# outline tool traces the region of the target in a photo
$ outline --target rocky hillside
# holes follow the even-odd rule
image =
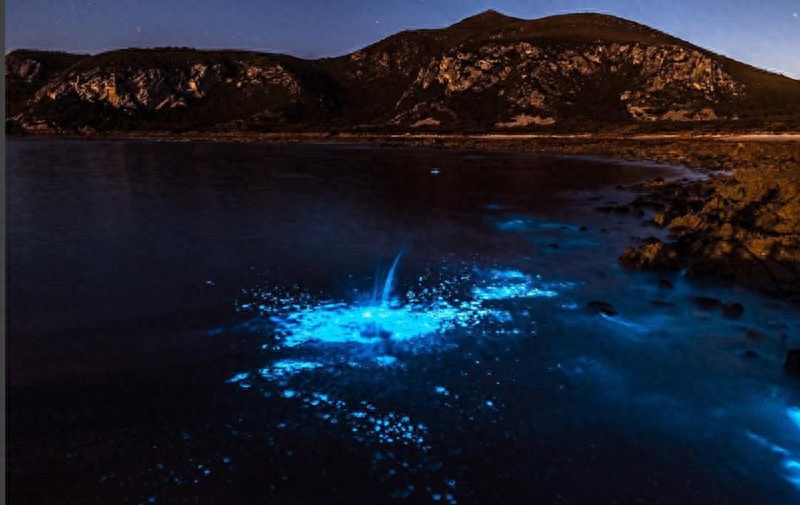
[[[197,51],[189,49],[122,50],[90,56],[16,50],[5,58],[9,131],[178,130],[253,131],[339,128],[343,129],[472,131],[550,129],[570,129],[589,123],[720,121],[800,117],[800,82],[743,65],[639,24],[610,16],[594,14],[563,15],[534,20],[514,19],[490,10],[444,29],[405,31],[354,53],[337,58],[303,60],[284,55],[229,51]]]

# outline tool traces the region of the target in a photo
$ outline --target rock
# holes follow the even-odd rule
[[[744,312],[744,307],[741,303],[737,302],[725,302],[722,306],[722,311],[725,316],[733,318],[737,318],[741,316]]]
[[[559,245],[555,243],[554,243],[547,244],[547,248],[555,249],[559,249]]]
[[[673,283],[668,280],[664,279],[660,279],[662,280],[659,280],[658,287],[661,289],[673,289],[674,287]]]
[[[711,310],[719,308],[722,304],[720,300],[710,297],[701,296],[693,298],[693,303],[699,308],[705,310]]]
[[[626,267],[640,269],[667,270],[675,270],[680,268],[678,253],[674,245],[665,243],[658,239],[652,237],[644,240],[638,247],[630,247],[625,250],[620,258],[620,262]]]
[[[587,305],[588,309],[594,312],[610,316],[618,315],[618,311],[609,303],[604,301],[590,301]]]
[[[665,180],[661,177],[657,177],[652,180],[645,182],[645,187],[660,187],[666,185]]]
[[[755,351],[751,350],[746,350],[743,354],[744,357],[747,358],[753,359],[754,358],[758,358],[759,356]]]
[[[790,349],[787,353],[785,361],[783,365],[784,370],[788,373],[792,375],[800,376],[800,349]]]
[[[585,232],[589,229],[585,226],[581,226],[578,231]]]

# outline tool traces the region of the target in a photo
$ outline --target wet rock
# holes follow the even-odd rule
[[[606,205],[594,207],[597,210],[605,213],[622,214],[631,215],[635,217],[643,217],[645,213],[641,208],[631,205]]]
[[[675,270],[680,268],[678,253],[674,245],[665,243],[658,239],[652,237],[644,240],[642,244],[637,247],[630,247],[625,250],[620,258],[620,262],[626,267],[640,269],[665,270]]]
[[[661,177],[657,177],[645,183],[645,187],[660,187],[666,185],[665,180]]]
[[[747,358],[752,359],[757,358],[760,356],[755,351],[751,350],[746,350],[743,354],[744,357]]]
[[[692,302],[699,308],[703,310],[713,310],[718,308],[723,304],[720,300],[710,297],[701,296],[693,298]]]
[[[587,305],[587,307],[590,311],[610,316],[618,315],[618,311],[609,303],[604,301],[590,301]]]
[[[663,203],[659,201],[654,198],[650,198],[642,196],[638,197],[629,204],[629,206],[635,209],[647,209],[655,211],[663,211],[665,207]]]
[[[581,226],[578,231],[585,232],[589,229],[585,226]]]
[[[725,302],[722,306],[722,311],[725,316],[732,318],[736,318],[740,317],[744,312],[744,307],[741,303],[737,302]]]
[[[559,249],[559,245],[555,243],[551,243],[546,245],[547,248],[555,249]]]
[[[783,365],[784,370],[791,375],[800,376],[800,349],[790,349],[787,353],[785,361]]]
[[[674,287],[673,283],[668,280],[664,279],[660,279],[662,280],[659,280],[658,287],[661,289],[674,289]]]

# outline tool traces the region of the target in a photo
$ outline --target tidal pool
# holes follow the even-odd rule
[[[631,217],[601,214],[594,207],[634,199],[634,192],[613,188],[655,177],[697,177],[681,168],[588,159],[464,151],[336,146],[17,140],[8,142],[8,336],[9,498],[12,503],[497,503],[743,503],[800,503],[800,384],[780,370],[786,348],[799,345],[800,314],[789,306],[731,286],[690,283],[678,273],[663,275],[626,271],[615,260],[632,238],[662,233]],[[697,295],[742,302],[746,312],[735,320],[691,303]],[[608,302],[619,312],[611,317],[586,308],[590,301]]]

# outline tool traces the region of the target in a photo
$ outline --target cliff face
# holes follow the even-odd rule
[[[38,90],[48,83],[48,80],[57,78],[58,73],[81,60],[84,56],[62,53],[34,51],[27,51],[21,50],[7,55],[5,61],[6,96],[7,116],[13,116],[24,110],[28,102]]]
[[[340,58],[309,61],[278,55],[238,52],[206,52],[176,49],[119,51],[88,57],[28,52],[13,53],[6,58],[7,101],[13,127],[23,130],[96,129],[278,129],[334,126],[415,129],[514,129],[549,126],[586,119],[597,121],[697,121],[745,117],[774,105],[765,102],[769,88],[781,93],[780,113],[791,113],[800,111],[800,82],[748,68],[635,23],[601,15],[576,15],[525,21],[488,12],[444,29],[403,32],[355,53]]]
[[[553,124],[566,115],[592,114],[591,103],[601,99],[605,110],[613,110],[617,117],[609,119],[660,120],[704,120],[730,116],[725,109],[746,94],[745,87],[737,82],[710,58],[697,51],[670,45],[646,46],[639,44],[595,44],[556,48],[522,42],[513,44],[490,43],[470,51],[458,50],[434,59],[420,71],[415,81],[399,102],[400,113],[394,120],[412,125],[451,122],[474,114],[474,103],[492,103],[491,111],[481,120],[500,128]]]

